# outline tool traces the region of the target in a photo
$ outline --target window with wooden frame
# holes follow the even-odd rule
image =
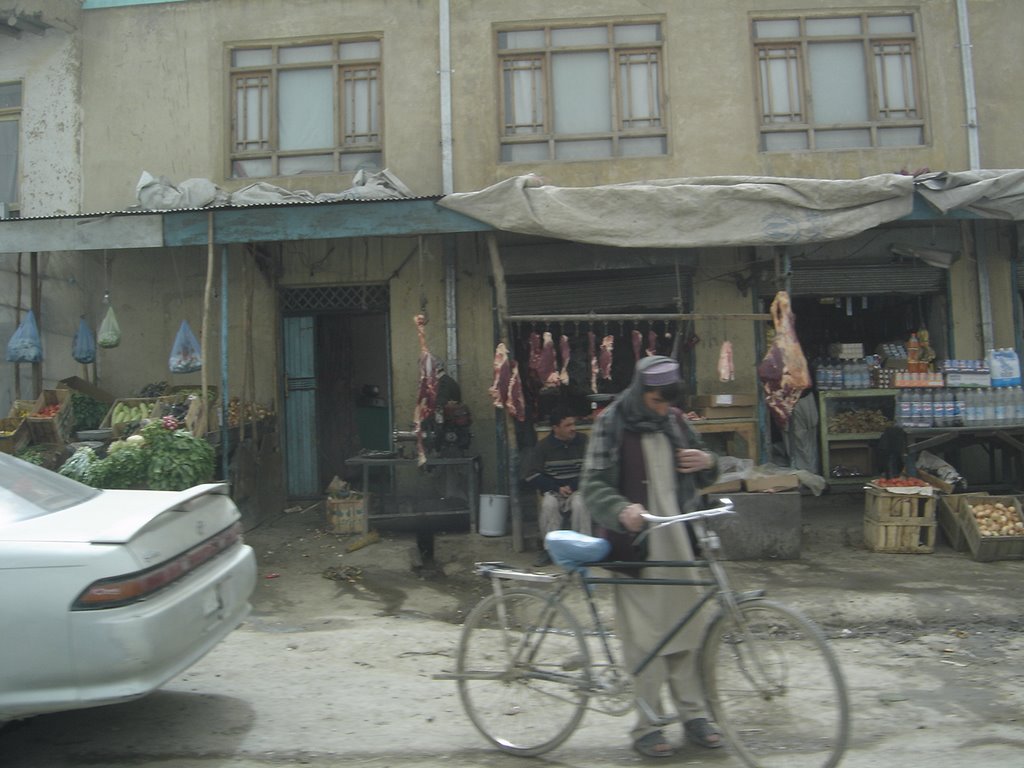
[[[927,141],[920,79],[919,38],[914,14],[843,13],[829,16],[805,15],[754,19],[752,28],[759,83],[760,151],[831,150],[857,148],[919,146]]]
[[[22,103],[22,82],[0,82],[0,203],[6,207],[8,216],[19,209],[19,158],[20,130]]]
[[[572,26],[535,26],[497,31],[497,43],[500,80],[501,162],[525,162],[664,155],[668,152],[663,85],[663,49],[661,25],[655,22],[607,23]]]
[[[362,168],[374,170],[382,168],[381,59],[381,40],[365,39],[330,39],[296,43],[240,45],[230,48],[231,124],[231,178],[258,178],[317,173],[353,172]]]

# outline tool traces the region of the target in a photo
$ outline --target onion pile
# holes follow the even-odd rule
[[[967,508],[974,518],[982,536],[986,537],[999,536],[1024,536],[1024,522],[1021,517],[1020,511],[1012,504],[1005,504],[1001,502],[968,504]]]

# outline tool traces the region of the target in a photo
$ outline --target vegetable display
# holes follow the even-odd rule
[[[968,512],[972,515],[983,537],[1006,536],[1024,536],[1024,526],[1019,509],[1012,505],[999,502],[992,503],[967,504]]]
[[[875,485],[882,487],[925,487],[929,485],[926,481],[915,477],[901,477],[892,478],[880,478],[870,481]]]

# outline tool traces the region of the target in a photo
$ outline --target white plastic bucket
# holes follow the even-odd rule
[[[507,531],[509,504],[509,497],[505,495],[481,494],[479,502],[479,524],[478,529],[480,534],[486,536],[505,536]]]

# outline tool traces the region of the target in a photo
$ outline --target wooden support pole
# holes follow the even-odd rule
[[[498,468],[504,472],[506,479],[512,530],[513,551],[521,552],[525,549],[522,511],[519,503],[518,484],[518,456],[515,440],[509,438],[507,414],[505,408],[495,408],[495,414],[498,449]],[[496,323],[499,341],[508,345],[509,340],[507,296],[507,289],[504,270],[494,231],[485,234],[495,289],[495,301]],[[499,478],[503,472],[498,471]]]

